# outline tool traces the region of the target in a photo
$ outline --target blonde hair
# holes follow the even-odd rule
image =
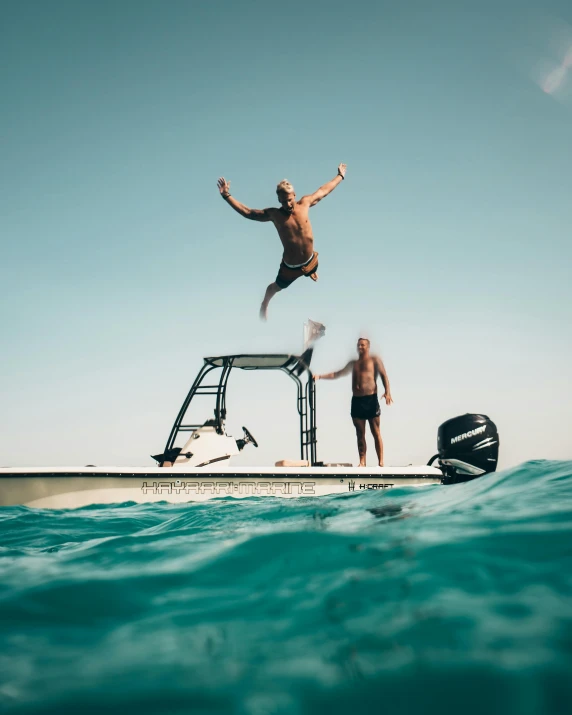
[[[289,193],[294,193],[294,188],[290,182],[286,179],[282,179],[284,180],[280,181],[276,188],[276,193],[282,192]]]

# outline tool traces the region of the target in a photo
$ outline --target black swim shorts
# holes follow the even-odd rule
[[[369,420],[380,415],[380,407],[377,392],[370,395],[364,396],[353,396],[351,403],[351,414],[352,418],[364,420]]]
[[[303,264],[296,266],[291,266],[282,261],[280,265],[279,271],[275,281],[279,288],[282,290],[289,287],[294,281],[303,276],[310,277],[315,281],[317,278],[316,272],[318,268],[318,252],[313,252],[312,256]]]

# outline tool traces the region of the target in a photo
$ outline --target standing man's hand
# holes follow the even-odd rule
[[[342,163],[338,166],[338,175],[339,175],[343,178],[341,179],[345,179],[345,175],[347,167],[347,165]]]
[[[388,406],[392,404],[393,402],[393,400],[391,395],[389,392],[385,392],[381,399],[385,399],[386,403]]]
[[[217,182],[217,185],[221,194],[223,198],[227,198],[230,194],[230,181],[228,183],[224,177],[220,177]]]

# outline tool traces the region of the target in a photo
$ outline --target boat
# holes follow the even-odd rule
[[[206,357],[179,411],[162,452],[153,456],[156,464],[150,467],[111,467],[107,466],[10,468],[0,468],[0,506],[19,505],[34,508],[61,509],[79,508],[95,504],[163,502],[186,503],[224,497],[242,498],[254,496],[293,497],[315,497],[332,494],[350,494],[366,490],[384,490],[404,486],[447,485],[470,480],[497,470],[499,438],[496,426],[485,414],[466,414],[446,421],[438,429],[437,452],[426,465],[393,467],[355,467],[347,463],[319,461],[317,456],[316,387],[310,366],[312,351],[311,347],[301,355],[277,354],[244,354]],[[226,397],[229,379],[234,370],[284,372],[295,384],[300,437],[300,452],[298,460],[282,460],[269,467],[232,467],[232,459],[246,448],[259,446],[247,427],[243,427],[243,434],[238,440],[227,434],[225,424],[227,414]],[[189,408],[192,402],[205,397],[214,402],[214,416],[199,424],[188,423]]]

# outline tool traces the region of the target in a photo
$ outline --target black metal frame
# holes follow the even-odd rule
[[[200,395],[216,396],[215,419],[210,422],[219,434],[223,434],[226,415],[226,395],[228,380],[232,369],[253,370],[282,370],[297,384],[297,406],[300,422],[300,454],[302,460],[308,460],[313,467],[317,463],[316,414],[316,393],[314,379],[309,367],[302,357],[286,355],[266,354],[243,354],[238,355],[204,358],[204,363],[180,409],[167,441],[164,453],[168,454],[173,448],[179,432],[192,432],[204,424],[183,424],[182,422],[194,397]],[[235,365],[237,359],[253,359],[284,358],[284,363],[280,365],[261,366]],[[220,369],[221,373],[217,384],[202,384],[206,377],[215,369]],[[303,373],[305,377],[305,382],[300,378]],[[214,364],[217,360],[221,364]]]

